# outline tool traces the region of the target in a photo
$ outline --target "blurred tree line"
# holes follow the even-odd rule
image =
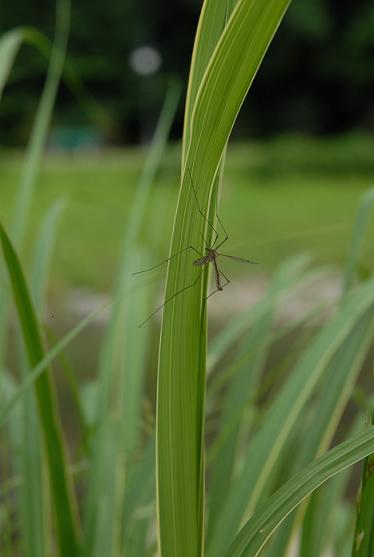
[[[317,134],[338,133],[353,129],[374,130],[374,2],[367,0],[294,0],[261,68],[241,115],[235,134],[240,136],[263,135],[292,131]],[[135,0],[112,0],[106,3],[96,0],[80,0],[73,3],[68,58],[89,90],[101,104],[114,122],[112,129],[104,130],[108,140],[114,142],[134,142],[145,137],[152,127],[162,101],[170,77],[187,82],[193,40],[201,4],[198,0],[181,0],[174,2]],[[3,98],[0,114],[0,140],[2,144],[22,144],[26,140],[46,72],[46,61],[34,48],[26,46],[21,49]],[[21,25],[33,26],[53,38],[55,7],[51,0],[35,0],[31,2],[4,0],[1,7],[0,33]],[[67,86],[63,84],[59,95],[54,126],[95,126],[89,112],[83,111]],[[130,66],[131,53],[141,45],[152,45],[161,56],[161,69],[152,75],[141,76]],[[180,137],[183,115],[183,101],[173,132],[175,137]]]

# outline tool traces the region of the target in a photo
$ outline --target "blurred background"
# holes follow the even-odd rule
[[[137,327],[162,301],[166,268],[133,277],[132,273],[167,259],[180,182],[180,160],[184,107],[193,42],[201,6],[201,1],[89,0],[72,1],[70,31],[64,68],[49,122],[48,106],[41,109],[55,28],[56,4],[48,0],[2,0],[0,36],[19,27],[36,30],[20,46],[5,85],[0,106],[0,217],[16,246],[34,293],[50,347],[87,314],[116,298],[120,303],[99,313],[69,346],[54,367],[64,422],[74,463],[83,460],[83,472],[95,428],[118,411],[116,406],[95,405],[108,387],[122,412],[120,418],[131,433],[123,436],[131,451],[153,428],[160,311],[141,329]],[[225,253],[258,261],[258,265],[243,265],[231,260],[220,261],[220,267],[232,284],[210,299],[208,375],[207,436],[211,439],[218,430],[217,409],[221,407],[226,381],[234,377],[242,340],[253,325],[256,378],[266,372],[264,383],[254,387],[248,414],[243,401],[243,416],[252,416],[251,404],[257,407],[252,424],[262,423],[262,411],[275,396],[293,366],[330,317],[350,285],[372,277],[374,262],[374,221],[368,210],[374,199],[373,189],[361,217],[361,230],[353,244],[353,231],[361,202],[374,180],[374,3],[369,0],[294,0],[268,51],[241,110],[228,147],[218,213],[229,235]],[[0,274],[0,370],[7,368],[0,391],[9,397],[16,389],[14,370],[28,371],[15,331],[14,307],[7,303],[11,293],[7,276]],[[351,365],[361,378],[353,403],[350,396],[352,385],[344,389],[351,402],[342,422],[347,431],[358,408],[367,410],[367,395],[372,389],[372,347]],[[175,107],[169,102],[167,143],[160,136],[150,159],[149,154],[162,107],[174,90]],[[296,442],[302,451],[314,414],[299,420]],[[14,537],[12,486],[8,490],[8,547]],[[35,448],[27,418],[24,438],[10,446]],[[13,481],[12,458],[3,458],[0,475]],[[366,342],[361,323],[353,342]],[[7,69],[0,55],[0,86]],[[143,206],[140,191],[149,187],[149,194]],[[262,313],[268,305],[271,310],[262,327]],[[331,393],[328,383],[322,385],[321,395]],[[26,475],[35,494],[33,474]],[[318,399],[311,401],[318,417]],[[113,459],[98,451],[109,465]],[[248,343],[249,365],[253,348]],[[241,374],[250,377],[243,363]],[[38,118],[44,109],[44,124]],[[0,535],[0,551],[5,545]]]
[[[159,1],[150,2],[114,0],[108,4],[96,1],[82,0],[72,5],[68,59],[90,92],[100,104],[107,117],[101,121],[97,113],[84,110],[65,83],[61,85],[53,121],[52,144],[69,147],[81,143],[112,145],[136,144],[148,139],[152,132],[165,92],[166,83],[172,76],[186,86],[191,54],[201,3],[195,0],[182,0],[172,5]],[[369,133],[374,130],[374,7],[371,1],[299,0],[293,2],[268,52],[235,128],[235,139],[262,138],[290,132],[316,135],[339,134],[355,131]],[[29,136],[34,111],[45,77],[46,61],[34,48],[26,47],[20,52],[3,100],[0,116],[1,145],[23,146]],[[35,4],[6,0],[2,3],[1,32],[20,26],[33,26],[52,39],[55,25],[55,4],[45,0],[40,0]],[[177,140],[181,138],[184,99],[182,97],[172,132],[172,139]]]
[[[212,305],[222,317],[257,299],[274,269],[287,257],[306,251],[317,264],[330,264],[337,275],[349,248],[353,223],[362,194],[373,183],[374,165],[374,4],[368,0],[362,2],[327,0],[294,0],[266,56],[240,114],[229,147],[220,212],[230,237],[229,253],[254,258],[261,264],[255,269],[225,262],[225,272],[235,278],[226,296],[217,296]],[[46,155],[40,174],[27,241],[30,249],[41,217],[53,201],[62,196],[66,203],[53,256],[50,289],[52,303],[65,305],[67,295],[76,311],[81,304],[83,314],[97,296],[108,293],[114,284],[121,250],[122,234],[131,211],[131,203],[169,83],[179,83],[182,92],[170,132],[170,142],[163,157],[147,207],[142,239],[157,262],[167,256],[178,190],[184,103],[193,42],[201,4],[194,0],[181,0],[177,3],[114,0],[108,4],[83,0],[73,3],[65,75],[61,82],[47,140]],[[7,222],[15,200],[24,149],[28,143],[46,74],[48,48],[39,50],[26,43],[20,50],[5,89],[0,110],[0,165],[1,217]],[[1,33],[19,26],[32,26],[53,40],[55,21],[55,3],[39,0],[38,4],[6,1],[2,3]],[[367,234],[360,266],[363,276],[369,273],[374,259],[370,236],[374,230],[372,226]],[[327,298],[336,295],[339,290],[334,275],[325,288]],[[160,281],[161,300],[163,271],[152,281]]]

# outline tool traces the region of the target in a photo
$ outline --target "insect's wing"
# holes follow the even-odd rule
[[[232,259],[239,262],[253,264],[257,264],[257,261],[251,260],[246,259],[234,256],[224,254],[220,253],[217,253],[217,255]]]

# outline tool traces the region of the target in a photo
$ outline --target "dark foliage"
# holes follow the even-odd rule
[[[262,66],[241,115],[235,133],[241,136],[262,135],[292,131],[321,134],[336,133],[355,128],[374,131],[374,4],[369,0],[294,0]],[[176,3],[139,0],[114,0],[104,3],[97,0],[80,0],[72,3],[72,22],[68,58],[90,91],[103,106],[116,124],[106,134],[110,141],[131,142],[148,135],[160,106],[168,79],[173,76],[186,83],[194,34],[201,4],[195,0],[180,0]],[[46,63],[40,54],[30,47],[22,47],[3,98],[0,116],[0,142],[5,143],[22,143],[27,136],[45,75]],[[2,5],[1,32],[23,25],[31,25],[53,37],[55,7],[53,2],[42,0],[31,2],[5,0]],[[96,126],[65,85],[61,87],[55,117],[55,126]],[[158,49],[162,57],[161,71],[153,76],[139,77],[129,67],[129,57],[133,48],[149,43]],[[183,111],[182,104],[174,131],[176,138],[180,135]]]

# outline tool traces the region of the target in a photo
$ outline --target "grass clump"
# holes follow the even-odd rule
[[[178,99],[178,92],[172,85],[167,94],[159,123],[126,219],[121,260],[97,366],[99,372],[85,383],[64,363],[79,429],[75,449],[65,450],[65,432],[56,400],[51,364],[95,315],[88,316],[48,350],[48,330],[42,320],[54,236],[66,201],[59,201],[46,212],[35,247],[30,288],[21,264],[23,239],[27,231],[31,201],[54,98],[41,105],[43,127],[36,122],[26,174],[28,187],[20,186],[20,208],[9,235],[2,225],[0,231],[5,271],[2,275],[2,343],[5,348],[9,314],[6,310],[12,292],[19,323],[16,351],[20,378],[8,371],[4,356],[1,362],[2,409],[0,420],[5,460],[0,519],[5,533],[0,541],[3,553],[38,557],[53,554],[72,557],[158,555],[165,557],[253,557],[259,555],[284,557],[297,536],[300,556],[322,555],[326,547],[343,547],[345,556],[353,544],[348,525],[353,525],[353,506],[344,500],[344,488],[349,481],[348,467],[366,457],[363,504],[358,520],[353,550],[369,557],[370,544],[362,542],[362,527],[371,521],[371,486],[367,472],[374,450],[374,426],[364,428],[358,419],[351,419],[349,429],[340,430],[343,414],[374,340],[374,283],[370,272],[360,276],[357,271],[373,198],[371,190],[365,197],[357,218],[338,302],[327,317],[318,310],[292,317],[285,327],[279,320],[279,310],[285,296],[292,297],[298,288],[310,288],[323,271],[311,269],[305,257],[294,257],[279,264],[265,292],[253,307],[247,308],[227,322],[208,347],[207,342],[207,293],[209,278],[205,268],[196,286],[175,297],[176,292],[195,281],[198,270],[187,250],[169,261],[165,297],[173,300],[164,307],[159,355],[156,417],[146,395],[153,329],[136,327],[155,305],[152,283],[137,283],[130,272],[152,265],[156,255],[144,246],[167,213],[147,208]],[[203,253],[213,230],[197,210],[191,179],[202,211],[212,223],[217,211],[228,139],[240,108],[274,34],[288,6],[288,0],[239,0],[235,3],[207,0],[204,4],[196,37],[188,90],[181,160],[181,180],[170,250],[172,256],[190,244]],[[348,509],[346,523],[339,526],[333,510],[344,503]],[[278,183],[275,213],[290,202]],[[272,145],[281,165],[291,146]],[[55,93],[62,70],[63,50],[59,45],[59,72],[54,72],[53,89]],[[334,477],[326,499],[315,490]],[[15,537],[7,517],[16,514],[20,532]],[[5,44],[11,64],[18,44]],[[263,172],[261,160],[257,171],[270,188],[271,176]],[[282,343],[281,357],[273,358],[276,344]],[[330,449],[337,434],[346,440]],[[295,168],[295,177],[305,172],[303,168]],[[48,508],[54,508],[52,521],[48,517]]]

